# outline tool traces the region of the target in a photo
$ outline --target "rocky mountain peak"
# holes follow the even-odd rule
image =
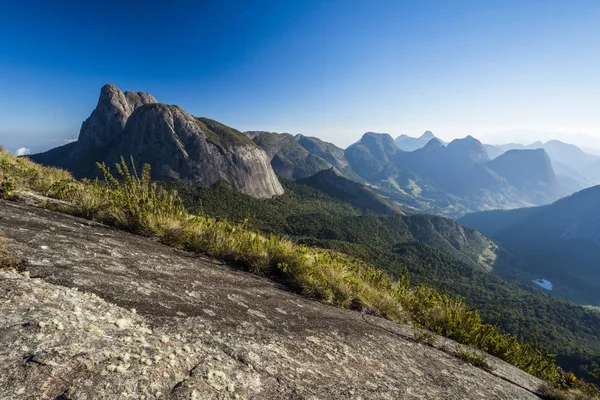
[[[227,181],[234,189],[258,198],[264,198],[283,194],[283,189],[272,169],[267,154],[242,133],[217,122],[206,118],[196,118],[178,106],[157,103],[143,105],[137,108],[128,119],[121,139],[118,144],[112,148],[108,160],[109,164],[117,162],[122,155],[132,155],[138,164],[151,164],[154,179],[162,180],[169,179],[181,180],[190,184],[200,186],[210,186],[222,180]]]
[[[421,135],[420,139],[429,140],[436,138],[434,134],[430,131],[426,131]]]
[[[132,112],[139,107],[146,104],[158,103],[158,101],[151,95],[147,93],[143,92],[134,92],[126,91],[124,94],[129,104],[132,109]]]
[[[465,160],[476,163],[483,163],[490,160],[486,150],[480,141],[470,135],[469,135],[462,139],[456,139],[449,143],[447,147],[452,156],[458,159]]]
[[[376,153],[394,154],[399,150],[396,145],[393,138],[389,134],[385,133],[366,132],[362,137],[359,143],[364,145]]]
[[[97,105],[90,116],[84,121],[81,128],[77,145],[74,151],[74,156],[77,157],[93,150],[105,148],[122,135],[127,120],[136,108],[146,104],[157,103],[157,100],[152,96],[146,93],[140,92],[129,92],[123,93],[119,88],[112,84],[106,84],[101,89]]]

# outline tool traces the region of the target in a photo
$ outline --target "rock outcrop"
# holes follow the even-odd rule
[[[122,137],[117,146],[113,147],[107,158],[107,163],[111,165],[118,161],[122,155],[131,155],[139,165],[147,163],[153,166],[153,178],[161,180],[168,179],[175,179],[199,186],[211,186],[221,180],[229,182],[234,189],[258,198],[264,198],[283,194],[283,189],[271,167],[266,153],[243,134],[217,122],[203,118],[196,118],[179,107],[162,104],[150,104],[141,107],[134,111],[128,120]]]
[[[124,157],[133,156],[138,166],[147,163],[151,165],[153,178],[159,180],[178,179],[194,185],[209,186],[223,180],[229,182],[234,189],[258,198],[266,198],[283,194],[283,189],[270,165],[270,161],[265,152],[242,133],[219,123],[205,118],[196,118],[179,107],[158,103],[154,97],[146,93],[122,92],[114,85],[104,85],[97,106],[90,116],[82,125],[78,141],[31,157],[34,161],[47,165],[59,166],[70,170],[77,177],[92,177],[98,174],[95,162],[104,162],[110,166]]]
[[[8,250],[25,260],[19,271],[0,269],[0,399],[118,399],[122,398],[229,399],[535,399],[540,380],[488,355],[489,372],[471,365],[450,354],[458,347],[453,341],[437,337],[435,346],[426,346],[414,340],[416,330],[379,318],[315,302],[287,292],[272,283],[215,262],[82,219],[0,200],[0,235],[8,238]]]
[[[122,136],[127,120],[134,110],[144,105],[158,102],[153,96],[143,92],[123,92],[114,85],[108,84],[102,87],[99,99],[96,107],[90,116],[82,124],[79,137],[73,153],[73,157],[77,158],[90,151],[99,150],[111,145]]]

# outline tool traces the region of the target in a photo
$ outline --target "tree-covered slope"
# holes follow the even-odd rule
[[[577,193],[546,206],[506,211],[497,211],[469,214],[458,221],[476,228],[492,237],[522,260],[517,269],[499,265],[499,273],[525,280],[544,279],[552,283],[553,287],[549,293],[568,298],[579,303],[600,305],[600,270],[597,265],[600,258],[600,186],[596,186]]]

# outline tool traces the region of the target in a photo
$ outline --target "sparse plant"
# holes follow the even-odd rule
[[[459,358],[472,365],[480,368],[486,370],[490,370],[491,368],[487,362],[487,357],[486,353],[473,349],[467,348],[460,346],[455,354]]]
[[[545,383],[538,388],[538,394],[545,400],[591,400],[599,398],[597,389],[594,385],[588,384],[583,388],[561,388]]]
[[[426,345],[433,346],[436,344],[436,336],[431,332],[427,330],[420,329],[416,329],[413,334],[414,339],[418,342]]]
[[[16,185],[14,181],[10,178],[5,177],[1,183],[0,181],[0,198],[8,198],[11,194],[16,188]]]

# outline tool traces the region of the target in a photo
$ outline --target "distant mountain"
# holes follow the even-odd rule
[[[344,177],[340,174],[333,168],[321,171],[310,177],[298,180],[297,183],[310,186],[325,193],[334,198],[345,201],[364,211],[387,215],[403,214],[400,208],[372,191],[363,185],[348,179]]]
[[[485,144],[483,145],[487,153],[489,158],[492,159],[496,158],[505,152],[506,150],[494,145]]]
[[[352,168],[372,185],[372,189],[404,205],[429,212],[439,212],[452,216],[459,216],[469,211],[499,208],[512,208],[545,204],[573,192],[558,181],[547,156],[543,151],[517,151],[504,154],[491,161],[483,144],[472,136],[454,140],[446,146],[437,138],[433,138],[422,148],[409,152],[402,151],[392,144],[389,135],[384,134],[366,133],[360,141],[346,149],[346,156]]]
[[[110,167],[122,157],[133,156],[138,166],[147,163],[151,165],[153,178],[160,180],[181,180],[192,185],[209,186],[221,180],[229,182],[234,189],[259,198],[270,197],[282,194],[283,189],[271,167],[267,155],[246,136],[240,132],[207,118],[196,118],[179,107],[159,103],[150,95],[145,93],[121,92],[115,85],[105,85],[101,90],[97,106],[90,116],[82,125],[79,138],[76,142],[40,154],[29,156],[32,160],[47,165],[59,166],[72,171],[77,177],[97,175],[96,162],[106,162]]]
[[[477,163],[484,163],[490,160],[488,154],[480,141],[469,135],[462,139],[456,139],[449,143],[447,147],[447,153],[449,154],[453,161],[466,165]]]
[[[360,183],[405,211],[437,213],[457,217],[469,212],[499,208],[504,209],[546,204],[594,182],[593,178],[569,164],[565,164],[555,156],[555,168],[549,163],[546,154],[525,149],[504,152],[506,148],[520,146],[512,145],[491,147],[470,136],[445,143],[428,131],[416,139],[401,134],[395,141],[389,134],[368,132],[345,150],[317,138],[291,134],[259,131],[241,132],[206,118],[196,118],[178,107],[158,103],[155,98],[144,92],[122,92],[112,84],[102,88],[97,107],[83,124],[77,141],[31,157],[35,161],[68,169],[77,177],[93,177],[97,175],[96,161],[112,164],[124,156],[132,155],[138,163],[149,163],[153,168],[153,178],[160,180],[179,180],[199,186],[211,186],[222,180],[228,182],[236,190],[258,197],[268,197],[281,194],[283,190],[275,175],[290,179],[303,179],[332,168],[344,177]],[[569,158],[585,159],[585,165],[594,165],[595,156],[583,157],[577,148],[569,148]],[[533,143],[534,148],[544,146],[556,153],[560,153],[561,142]],[[600,156],[596,170],[600,179]],[[554,168],[564,175],[556,176]]]
[[[344,154],[344,150],[332,144],[313,137],[307,137],[299,134],[294,136],[288,133],[279,133],[259,131],[244,132],[249,137],[260,147],[264,149],[270,158],[272,167],[277,175],[290,179],[299,179],[311,176],[320,171],[334,167],[346,177],[359,181],[362,179],[352,170]]]
[[[431,131],[426,131],[420,137],[416,138],[405,135],[404,134],[399,136],[395,139],[395,143],[398,148],[404,151],[413,151],[421,148],[425,146],[430,140],[434,139],[438,139],[441,143],[446,144],[435,136]]]
[[[584,190],[545,206],[507,211],[493,211],[469,214],[457,220],[462,224],[476,228],[485,234],[495,239],[504,247],[525,261],[518,270],[504,271],[504,273],[523,279],[545,279],[553,283],[553,293],[581,303],[600,305],[600,270],[597,265],[600,258],[600,185]]]
[[[397,153],[402,152],[396,146],[391,136],[386,133],[382,133],[366,132],[358,142],[349,147],[345,151],[345,156],[353,170],[364,179],[369,180],[377,180],[386,175],[386,169],[393,163],[394,157]]]
[[[492,159],[507,151],[512,150],[535,149],[544,149],[548,155],[552,163],[555,172],[563,181],[566,185],[576,188],[584,188],[600,184],[600,157],[585,152],[577,146],[556,140],[552,140],[545,143],[538,141],[529,145],[515,144],[515,143],[500,145],[485,145]]]
[[[557,181],[549,157],[543,149],[535,150],[511,150],[505,153],[488,163],[489,168],[501,176],[507,179],[508,182],[516,186],[520,186],[533,184],[556,185]]]

